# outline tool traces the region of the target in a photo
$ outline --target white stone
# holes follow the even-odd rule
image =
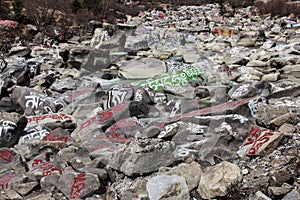
[[[159,200],[164,196],[172,197],[172,199],[189,199],[189,193],[185,178],[175,175],[170,176],[168,175],[159,175],[152,178],[148,181],[146,186],[149,197],[150,200]]]

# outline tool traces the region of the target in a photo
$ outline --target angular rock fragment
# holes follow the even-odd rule
[[[214,198],[220,196],[224,196],[228,193],[230,188],[242,180],[242,172],[240,168],[234,164],[231,163],[226,161],[224,161],[219,164],[205,168],[204,173],[202,174],[198,188],[198,191],[202,198],[207,199]]]
[[[58,128],[56,127],[74,128],[75,126],[75,121],[73,117],[69,115],[62,113],[55,113],[51,114],[39,115],[32,116],[28,116],[27,118],[28,122],[27,126],[28,128],[38,126],[38,125],[50,127],[53,129]]]
[[[150,200],[167,199],[185,199],[189,198],[188,188],[184,178],[180,176],[176,175],[157,175],[149,180],[146,185],[148,194]]]
[[[25,196],[33,190],[34,190],[35,187],[38,186],[38,182],[26,182],[28,183],[24,183],[16,184],[12,185],[12,187],[16,192],[22,196]]]
[[[65,172],[60,176],[60,178],[58,182],[58,189],[63,192],[64,195],[71,199],[80,198],[84,198],[88,197],[100,188],[101,186],[99,182],[98,177],[94,175],[86,173]]]
[[[294,190],[288,193],[288,194],[284,196],[282,200],[288,200],[299,199],[300,197],[300,193],[296,190]]]
[[[146,174],[151,172],[156,171],[160,168],[170,165],[176,161],[176,154],[175,156],[176,149],[175,144],[171,142],[154,139],[152,140],[146,139],[144,140],[136,141],[126,144],[122,145],[118,148],[117,152],[113,154],[112,158],[109,160],[109,164],[113,169],[118,170],[122,172],[128,176],[131,176],[141,174]],[[152,162],[146,162],[150,160]]]
[[[0,135],[1,133],[0,140],[0,147],[13,147],[13,145],[17,143],[21,135],[27,124],[27,120],[26,117],[23,116],[16,113],[8,113],[2,112],[0,115],[1,122],[0,123]]]
[[[187,186],[188,186],[188,190],[191,191],[198,186],[201,176],[203,173],[200,166],[197,162],[193,162],[190,164],[184,163],[180,164],[176,167],[170,170],[167,174],[168,175],[177,175],[185,178]]]
[[[240,157],[241,155],[241,157],[245,155],[252,156],[262,156],[266,155],[274,150],[278,145],[281,141],[283,137],[283,134],[279,132],[275,132],[271,130],[264,129],[259,127],[254,127],[249,131],[248,136],[240,148],[241,149],[237,152]]]

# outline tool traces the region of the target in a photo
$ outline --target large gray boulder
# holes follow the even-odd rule
[[[144,58],[139,60],[127,61],[123,63],[122,64],[120,68],[120,75],[127,79],[137,79],[150,78],[161,74],[166,72],[166,65],[164,62],[154,58]]]
[[[176,150],[175,144],[172,142],[155,139],[149,140],[151,139],[143,139],[145,140],[136,141],[119,146],[116,153],[114,153],[112,157],[109,161],[109,165],[114,169],[122,172],[128,176],[131,176],[141,174],[145,174],[156,171],[162,167],[168,166],[175,162],[176,158],[175,154]]]

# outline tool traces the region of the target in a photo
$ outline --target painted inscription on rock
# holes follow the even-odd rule
[[[111,108],[107,110],[99,112],[97,115],[98,119],[98,121],[100,124],[104,124],[110,120],[113,119],[116,114],[124,110],[128,103],[124,102],[123,102],[119,104],[118,105]]]
[[[55,113],[51,114],[47,114],[38,116],[28,116],[27,119],[28,120],[27,127],[34,127],[39,125],[43,125],[49,123],[54,123],[58,121],[63,122],[69,121],[73,122],[75,121],[73,117],[70,115],[62,113]]]
[[[55,173],[63,174],[62,173],[63,169],[59,166],[47,161],[45,161],[41,159],[36,159],[32,161],[31,168],[28,173],[38,175],[45,176],[49,176],[54,174]]]
[[[72,132],[72,138],[82,141],[85,148],[87,148],[94,156],[105,155],[110,154],[116,150],[116,146],[115,143],[123,143],[126,141],[132,139],[122,136],[124,135],[123,130],[129,130],[131,127],[136,125],[136,122],[128,119],[118,119],[120,120],[115,119],[115,115],[117,115],[125,110],[128,105],[127,101],[122,103],[107,110],[99,112],[96,116],[94,116],[79,124],[76,130]],[[105,134],[102,129],[103,124],[107,124],[114,121],[114,120],[118,121],[110,127]]]
[[[118,105],[123,102],[124,102],[129,92],[130,88],[120,88],[122,89],[116,88],[111,89],[113,90],[108,91],[108,103],[107,107],[110,108],[111,108]]]
[[[82,173],[78,174],[75,178],[74,176],[74,180],[70,190],[70,199],[80,198],[81,196],[81,191],[86,187],[85,180],[86,180],[85,175],[84,173]]]
[[[127,119],[122,119],[118,121],[107,130],[105,134],[106,134],[106,138],[112,142],[123,143],[129,140],[133,140],[133,137],[129,137],[128,139],[127,135],[129,135],[131,130],[136,130],[136,127],[138,127],[136,118],[125,118]]]
[[[1,148],[0,151],[0,163],[10,163],[15,155],[15,153],[11,150],[8,148]]]
[[[18,176],[17,174],[7,174],[0,176],[0,187],[2,190],[9,189],[9,187],[11,184],[12,180]]]
[[[190,67],[186,68],[181,69],[183,70],[177,71],[173,71],[166,73],[162,74],[157,78],[152,78],[140,81],[134,84],[141,86],[150,88],[154,90],[161,90],[168,87],[184,87],[188,86],[189,81],[199,81],[199,77],[202,76],[206,75],[206,71],[205,68],[197,68]]]
[[[170,117],[166,119],[166,122],[172,122],[180,120],[184,118],[194,117],[200,115],[204,115],[211,114],[219,112],[224,112],[227,110],[232,110],[237,108],[247,103],[252,100],[256,99],[258,97],[254,97],[250,98],[242,99],[235,101],[230,101],[226,103],[217,105],[202,109],[189,112],[181,115],[177,115],[173,117]]]
[[[259,99],[255,99],[248,102],[248,105],[252,116],[255,117],[256,117],[257,109],[260,105],[266,105],[267,103],[267,102],[266,98],[263,97]]]
[[[275,149],[281,140],[283,136],[283,134],[282,133],[258,127],[253,127],[249,132],[247,137],[243,144],[240,148],[238,152],[238,155],[242,157],[243,156],[245,155],[250,156],[261,156],[266,154]]]
[[[33,128],[26,131],[26,135],[22,136],[19,140],[19,144],[29,142],[27,141],[36,140],[41,140],[48,134],[49,134],[50,131],[48,129],[44,128],[41,126],[37,126]]]
[[[1,119],[0,122],[0,143],[7,142],[7,143],[12,141],[13,137],[14,137],[13,134],[14,131],[17,126],[16,123],[12,122],[13,121]]]
[[[201,146],[202,145],[208,141],[208,139],[203,139],[205,140],[191,142],[186,144],[180,145],[178,147],[178,154],[176,154],[180,157],[184,158],[190,156],[192,154],[198,155],[197,154],[199,153],[199,149]]]
[[[69,132],[61,128],[58,128],[52,131],[43,138],[43,141],[61,141],[65,143],[67,143],[69,141],[70,137],[69,134],[70,136]]]

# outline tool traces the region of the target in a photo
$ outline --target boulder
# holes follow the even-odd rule
[[[188,199],[189,197],[188,187],[184,178],[177,175],[157,175],[149,180],[146,185],[149,197],[150,200],[169,199]]]
[[[198,191],[202,198],[207,199],[215,198],[216,197],[221,196],[225,196],[229,191],[230,187],[231,187],[238,183],[242,180],[242,172],[240,168],[236,165],[226,161],[224,161],[219,164],[205,168],[203,174],[200,179],[200,182],[198,187]]]
[[[156,171],[160,168],[170,165],[175,162],[177,158],[175,154],[176,150],[175,144],[172,142],[164,141],[156,139],[143,139],[145,140],[136,141],[126,144],[119,146],[116,153],[114,153],[112,157],[109,161],[109,165],[114,169],[122,172],[128,176],[131,176],[141,174],[145,174]],[[152,162],[146,162],[150,160]]]
[[[63,192],[64,195],[71,199],[80,198],[84,198],[88,197],[96,191],[100,189],[101,186],[97,176],[91,174],[85,173],[65,172],[60,177],[57,186],[59,190]]]
[[[120,75],[127,79],[142,79],[154,77],[154,76],[159,75],[166,72],[166,66],[164,62],[154,58],[141,58],[143,59],[130,61],[123,62],[121,66],[120,67]]]

